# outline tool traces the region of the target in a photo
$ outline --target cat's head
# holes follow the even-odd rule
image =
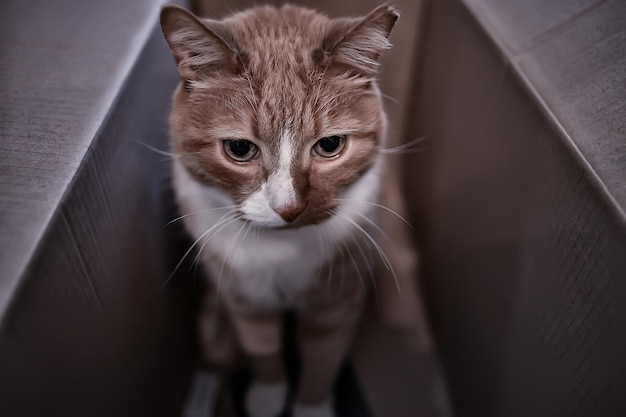
[[[226,191],[237,206],[240,218],[261,226],[272,227],[300,226],[319,223],[330,217],[341,204],[340,198],[376,165],[385,128],[385,121],[380,94],[375,82],[380,54],[390,47],[388,36],[398,16],[392,8],[382,5],[363,18],[330,19],[314,11],[295,6],[253,8],[218,21],[197,18],[181,8],[170,6],[163,8],[161,16],[162,29],[175,58],[182,81],[175,93],[170,121],[173,150],[195,181]]]

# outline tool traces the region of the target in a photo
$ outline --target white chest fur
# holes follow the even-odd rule
[[[344,194],[337,214],[322,224],[294,229],[258,229],[248,223],[232,218],[228,211],[235,208],[228,194],[220,190],[200,184],[190,176],[180,162],[174,161],[174,186],[179,204],[183,211],[185,225],[201,252],[215,254],[222,264],[206,256],[200,258],[212,272],[210,277],[219,288],[233,288],[248,300],[259,307],[290,307],[293,300],[300,293],[319,275],[320,268],[330,259],[347,238],[359,231],[355,224],[362,223],[364,216],[371,217],[374,207],[371,203],[376,197],[378,190],[378,177],[375,167],[353,184]]]

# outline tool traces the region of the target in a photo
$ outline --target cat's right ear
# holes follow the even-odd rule
[[[392,29],[399,16],[398,12],[391,6],[383,4],[362,18],[338,18],[331,21],[321,48],[315,51],[313,58],[318,65],[327,65],[331,63],[351,69],[360,75],[373,76],[379,71],[379,58],[384,51],[392,47],[388,39]]]
[[[213,70],[224,70],[241,71],[243,62],[232,37],[220,21],[201,20],[183,8],[171,4],[162,8],[160,20],[163,33],[176,61],[178,72],[184,80],[195,81],[207,76]]]

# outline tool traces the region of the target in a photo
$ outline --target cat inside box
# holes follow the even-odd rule
[[[245,407],[250,417],[276,417],[289,407],[294,417],[333,417],[332,386],[350,347],[369,293],[381,281],[375,264],[384,265],[386,287],[401,286],[413,272],[410,262],[395,266],[380,238],[386,235],[377,222],[380,211],[393,212],[383,202],[383,178],[388,167],[384,159],[386,119],[376,78],[381,54],[391,47],[388,37],[399,15],[391,6],[380,6],[364,17],[331,19],[315,11],[288,5],[278,8],[266,6],[245,10],[220,20],[202,19],[177,6],[165,6],[160,17],[163,32],[174,57],[181,81],[174,94],[170,123],[170,143],[174,157],[172,167],[174,192],[185,228],[194,241],[188,253],[194,250],[207,273],[198,326],[202,355],[208,364],[232,364],[243,352],[251,365],[254,377],[245,396]],[[296,315],[300,373],[293,404],[287,404],[288,383],[283,362],[282,321],[287,310]],[[416,256],[408,249],[408,258]]]

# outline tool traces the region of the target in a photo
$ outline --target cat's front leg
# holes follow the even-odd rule
[[[277,417],[284,408],[287,397],[287,384],[283,365],[281,348],[282,342],[282,315],[278,312],[241,309],[235,309],[231,311],[231,316],[241,347],[249,358],[253,367],[254,379],[246,395],[246,411],[250,417]]]
[[[356,325],[362,311],[363,297],[355,293],[351,298],[343,302],[314,311],[304,313],[299,318],[298,328],[302,367],[302,371],[296,403],[293,410],[293,417],[333,417],[332,388],[339,369],[348,352],[351,345]]]

